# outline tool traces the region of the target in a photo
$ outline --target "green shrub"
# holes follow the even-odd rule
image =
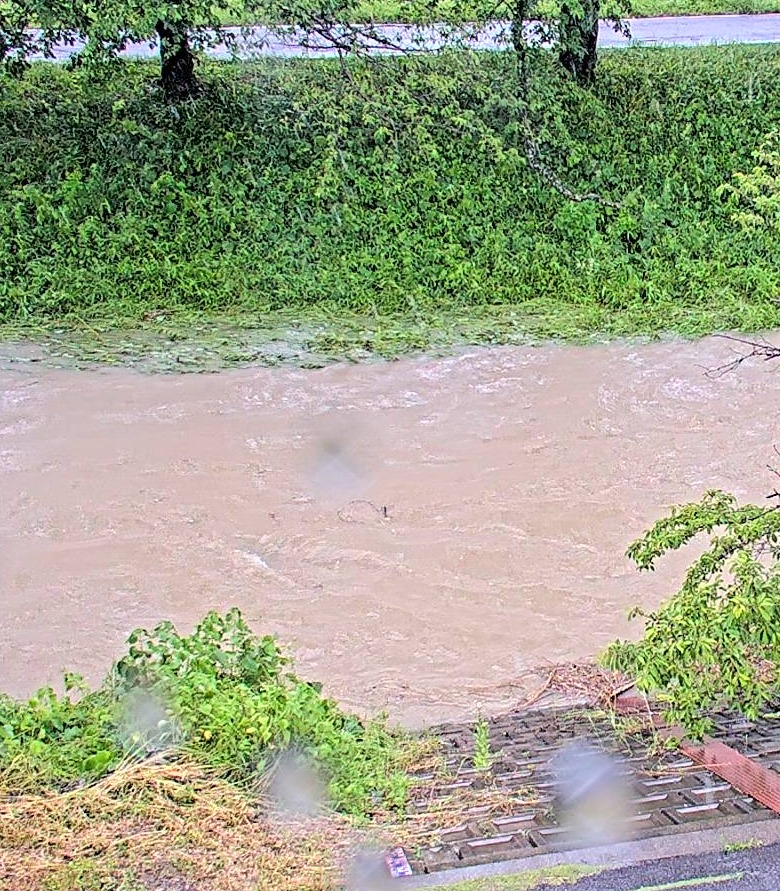
[[[160,750],[186,751],[200,762],[241,783],[258,779],[278,754],[293,751],[310,758],[325,775],[331,804],[347,813],[364,814],[376,807],[401,807],[406,797],[407,779],[401,766],[404,738],[389,732],[381,720],[364,721],[342,712],[335,702],[322,696],[319,685],[297,679],[273,638],[255,636],[235,608],[224,615],[210,612],[189,636],[180,635],[168,621],[149,632],[138,630],[129,637],[127,654],[118,661],[99,691],[89,691],[76,676],[68,675],[64,696],[46,687],[26,702],[0,698],[0,769],[5,775],[5,786],[65,786],[97,778],[127,758],[139,758]]]
[[[692,735],[699,736],[711,726],[706,711],[717,707],[735,709],[753,719],[778,698],[780,674],[780,511],[753,505],[738,506],[734,497],[715,490],[706,494],[701,501],[676,508],[629,548],[628,554],[642,570],[652,570],[658,558],[703,534],[709,536],[709,545],[690,567],[680,590],[656,611],[633,610],[631,616],[645,619],[644,636],[636,643],[618,641],[611,645],[603,658],[608,666],[633,674],[640,689],[656,694],[665,705],[669,722],[682,724]]]
[[[765,140],[753,154],[754,165],[748,170],[735,172],[732,181],[721,186],[719,193],[726,197],[732,212],[732,219],[748,231],[762,233],[780,231],[780,131],[775,130],[766,136]]]

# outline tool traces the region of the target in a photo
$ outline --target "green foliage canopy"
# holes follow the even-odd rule
[[[641,570],[652,570],[660,556],[682,547],[701,535],[710,537],[703,554],[690,565],[680,590],[656,611],[633,610],[631,615],[645,620],[644,636],[636,643],[614,642],[604,656],[607,665],[633,674],[640,689],[655,693],[666,706],[668,721],[682,724],[693,736],[700,736],[710,725],[705,711],[714,708],[735,709],[753,719],[778,698],[780,675],[780,510],[752,505],[739,506],[732,495],[712,490],[698,502],[675,508],[629,548],[628,555]]]

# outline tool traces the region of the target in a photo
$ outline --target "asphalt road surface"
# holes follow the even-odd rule
[[[780,843],[728,852],[718,851],[711,853],[672,857],[602,872],[566,886],[571,891],[674,891],[679,888],[688,891],[780,891]],[[537,891],[552,889],[550,885],[538,886]]]
[[[780,43],[780,14],[757,14],[753,15],[721,15],[666,17],[629,20],[631,39],[616,33],[609,25],[601,23],[598,45],[602,48],[620,48],[632,45],[655,46],[687,46],[736,43]],[[299,56],[327,57],[337,52],[325,42],[302,44],[303,38],[292,33],[285,37],[257,26],[242,33],[237,27],[224,29],[237,40],[238,58],[250,58],[257,55],[286,57]],[[419,29],[400,24],[374,26],[373,33],[379,36],[379,41],[366,37],[364,44],[378,53],[387,51],[386,42],[392,43],[401,51],[430,51],[439,48],[444,42],[441,31],[434,27]],[[466,45],[479,49],[497,49],[506,45],[508,23],[496,22],[463,40]],[[127,57],[140,58],[156,57],[158,51],[155,43],[133,43],[122,54]],[[61,45],[54,48],[54,59],[62,62],[85,47],[77,40],[73,45]],[[224,44],[218,43],[205,51],[215,58],[229,58],[232,52]]]

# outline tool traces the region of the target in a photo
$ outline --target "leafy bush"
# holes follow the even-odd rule
[[[621,333],[685,326],[694,315],[712,327],[769,327],[779,322],[780,255],[769,233],[743,233],[716,190],[751,161],[753,135],[780,126],[780,50],[752,47],[604,53],[595,91],[581,91],[551,64],[536,77],[532,116],[543,161],[576,190],[597,192],[621,205],[620,209],[567,201],[530,169],[518,123],[517,76],[510,56],[499,53],[458,53],[350,66],[346,79],[335,63],[300,61],[203,66],[204,95],[175,109],[158,100],[155,67],[131,62],[99,84],[79,72],[38,66],[23,81],[0,84],[0,322],[136,319],[155,311],[258,314],[280,309],[422,315],[509,304],[533,313],[553,306],[581,308],[588,320]]]
[[[99,690],[90,692],[76,676],[68,675],[64,696],[46,687],[25,703],[6,698],[0,699],[0,770],[6,774],[4,786],[45,785],[60,787],[94,779],[115,767],[124,758],[140,757],[161,749],[184,749],[200,761],[239,783],[259,777],[277,754],[292,750],[310,757],[327,778],[330,800],[336,808],[360,815],[378,806],[399,807],[406,798],[406,777],[402,769],[403,739],[389,732],[380,720],[364,721],[341,712],[335,702],[322,696],[319,685],[300,680],[288,670],[289,662],[272,637],[256,637],[235,608],[224,615],[210,612],[189,636],[180,635],[168,621],[151,631],[137,630],[129,638],[127,651]]]
[[[702,533],[710,536],[709,546],[690,567],[680,590],[655,612],[634,609],[631,616],[645,619],[645,634],[638,643],[614,642],[603,657],[607,665],[633,674],[640,689],[658,694],[658,699],[666,704],[668,721],[682,724],[692,735],[699,736],[710,727],[704,710],[715,707],[734,708],[753,719],[778,697],[780,676],[780,511],[752,505],[738,506],[733,496],[714,490],[697,502],[673,509],[670,515],[656,523],[642,538],[632,544],[627,553],[641,570],[652,570],[663,553],[680,548]]]
[[[780,131],[773,131],[765,139],[758,149],[753,153],[754,165],[748,172],[739,171],[734,173],[732,182],[722,185],[718,193],[726,196],[732,212],[732,218],[745,229],[749,231],[780,230]]]

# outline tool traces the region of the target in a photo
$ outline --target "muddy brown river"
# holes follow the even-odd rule
[[[131,370],[61,370],[30,364],[6,364],[0,372],[0,688],[22,696],[71,667],[98,681],[132,629],[169,618],[186,630],[208,610],[239,606],[258,630],[276,634],[293,650],[301,674],[324,681],[327,690],[352,708],[381,709],[412,726],[512,704],[536,681],[528,672],[548,661],[589,658],[617,635],[637,632],[624,618],[631,604],[655,605],[672,590],[688,557],[677,554],[652,574],[638,574],[624,557],[625,547],[672,504],[696,498],[707,488],[725,487],[745,499],[762,499],[778,482],[765,468],[776,457],[779,366],[754,363],[714,380],[703,373],[733,356],[733,344],[713,338],[696,343],[567,347],[471,349],[453,356],[307,370],[253,368],[208,375],[145,375]]]

